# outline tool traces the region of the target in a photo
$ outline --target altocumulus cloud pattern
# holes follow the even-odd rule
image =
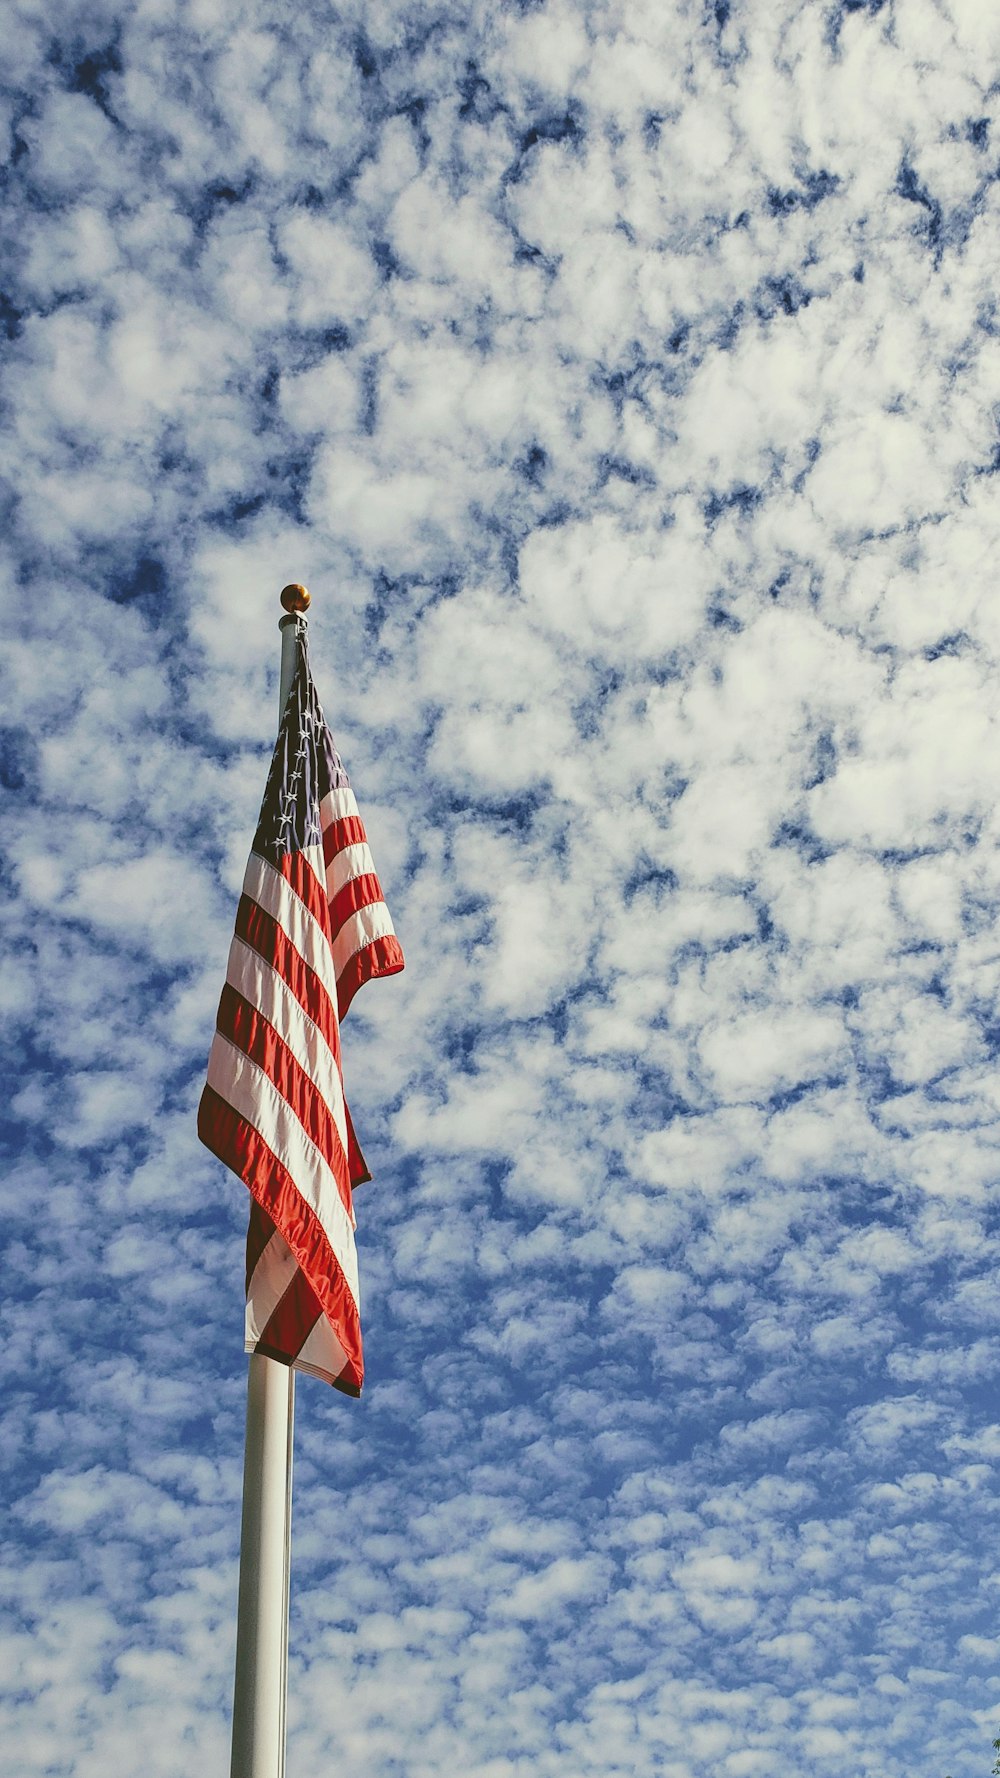
[[[316,680],[361,802],[409,967],[351,1014],[346,1085],[375,1181],[358,1195],[369,1383],[358,1405],[306,1380],[299,1390],[289,1772],[373,1778],[914,1778],[979,1778],[1000,1719],[997,1218],[1000,1017],[997,505],[998,14],[979,0],[622,0],[270,6],[208,0],[24,4],[4,21],[4,601],[2,775],[6,928],[3,1447],[9,1461],[2,1732],[6,1768],[27,1778],[227,1771],[245,1368],[241,1347],[245,1192],[197,1145],[194,1119],[238,890],[274,734],[279,585],[309,582]]]

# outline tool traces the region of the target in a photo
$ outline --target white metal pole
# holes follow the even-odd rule
[[[283,1778],[287,1658],[288,1532],[290,1516],[290,1453],[293,1396],[291,1368],[255,1352],[249,1361],[231,1778]]]
[[[290,1367],[255,1352],[249,1360],[231,1768],[231,1778],[285,1778],[285,1758],[294,1404],[294,1374]],[[286,587],[281,600],[289,614],[280,623],[282,643],[278,722],[286,704],[296,664],[299,616],[310,601],[303,587]],[[285,594],[305,595],[289,602]]]

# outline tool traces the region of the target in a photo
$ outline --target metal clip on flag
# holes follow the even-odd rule
[[[306,639],[309,593],[293,584],[282,591],[281,722],[241,896],[198,1122],[200,1138],[244,1181],[253,1196],[247,1246],[246,1348],[250,1352],[232,1778],[283,1778],[293,1397],[291,1371],[305,1370],[356,1397],[363,1380],[353,1189],[369,1178],[344,1098],[339,1024],[362,983],[403,969],[403,957],[370,855],[364,826],[312,682]]]

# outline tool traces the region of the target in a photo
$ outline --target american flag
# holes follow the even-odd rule
[[[297,666],[281,723],[240,901],[198,1120],[200,1139],[247,1184],[253,1197],[247,1246],[246,1347],[328,1380],[345,1393],[358,1396],[363,1378],[353,1188],[369,1178],[344,1098],[339,1024],[361,984],[403,969],[403,957],[375,870],[353,792],[325,720],[311,677],[303,621],[297,621]]]

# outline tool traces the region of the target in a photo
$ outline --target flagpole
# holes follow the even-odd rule
[[[249,1360],[232,1743],[231,1778],[285,1778],[285,1760],[294,1406],[294,1373],[290,1366],[254,1352]],[[279,724],[290,691],[297,658],[297,637],[311,598],[304,587],[295,583],[284,588],[280,598],[286,614],[279,622],[282,643],[279,694]]]

